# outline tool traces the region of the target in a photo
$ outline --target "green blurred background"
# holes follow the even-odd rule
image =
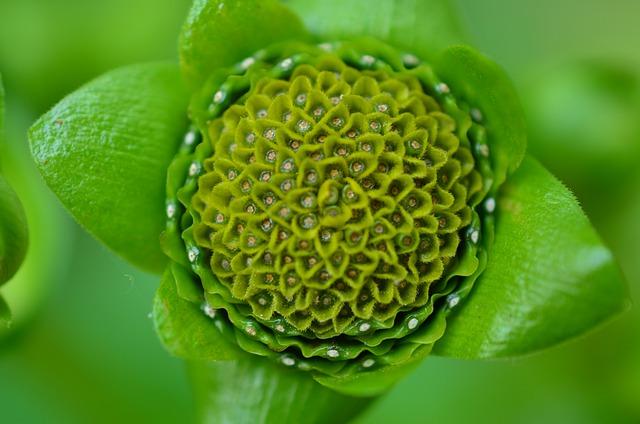
[[[176,59],[176,37],[191,0],[0,0],[0,70],[6,84],[8,144],[1,146],[0,159],[4,174],[15,187],[29,212],[32,240],[27,262],[16,278],[3,289],[17,319],[11,331],[0,330],[0,422],[13,423],[192,422],[193,416],[189,390],[181,361],[168,356],[157,341],[148,315],[158,278],[135,270],[105,249],[73,223],[43,185],[29,160],[25,132],[31,123],[65,94],[108,69],[124,64],[157,59]],[[530,127],[530,150],[574,190],[604,239],[616,253],[637,300],[640,287],[640,167],[635,163],[640,157],[640,3],[636,0],[484,0],[457,0],[456,4],[473,44],[506,68],[520,91]],[[433,357],[370,409],[358,422],[453,423],[640,423],[640,315],[637,308],[581,339],[528,358],[511,361],[458,361]]]

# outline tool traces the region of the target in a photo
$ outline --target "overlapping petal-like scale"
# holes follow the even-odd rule
[[[174,262],[172,269],[180,293],[204,292],[205,310],[225,336],[245,350],[276,359],[284,364],[333,376],[398,364],[429,352],[434,342],[443,334],[445,315],[466,293],[483,268],[491,235],[491,197],[484,209],[479,206],[491,190],[492,177],[481,114],[449,92],[448,86],[437,78],[429,66],[417,63],[414,57],[367,51],[353,42],[321,46],[283,45],[262,51],[233,68],[213,75],[191,106],[194,125],[169,171],[165,249]],[[194,302],[201,297],[184,295]]]

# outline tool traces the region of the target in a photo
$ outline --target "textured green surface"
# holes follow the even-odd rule
[[[166,169],[180,141],[186,125],[186,111],[187,96],[181,84],[177,66],[168,64],[144,64],[119,69],[100,77],[64,99],[34,125],[29,134],[33,156],[46,182],[81,225],[116,252],[143,269],[160,272],[166,261],[160,249],[158,238],[163,226],[162,210]]]
[[[433,59],[439,50],[464,41],[466,37],[460,26],[451,2],[444,0],[380,0],[373,2],[369,0],[288,0],[283,1],[299,14],[316,38],[323,41],[356,38],[365,36],[374,37],[423,59]]]
[[[472,223],[471,200],[482,196],[483,178],[477,170],[466,133],[472,119],[456,108],[452,116],[443,111],[435,98],[425,94],[416,73],[362,72],[327,54],[314,65],[298,65],[288,79],[263,78],[236,104],[206,126],[213,156],[205,159],[192,205],[194,212],[193,238],[197,247],[207,252],[214,273],[238,301],[250,304],[253,315],[263,320],[283,319],[294,328],[324,339],[344,333],[356,320],[367,320],[369,326],[387,326],[401,311],[419,308],[429,301],[429,286],[445,274],[459,249],[461,229]]]
[[[196,126],[188,133],[168,173],[167,228],[162,239],[166,253],[175,261],[172,270],[178,295],[200,306],[204,289],[206,303],[201,307],[224,337],[248,352],[268,357],[288,367],[312,371],[319,382],[344,393],[368,396],[385,391],[430,352],[432,345],[444,332],[446,314],[462,300],[483,268],[493,230],[488,217],[486,229],[478,212],[489,217],[480,203],[492,186],[487,137],[481,125],[473,121],[468,103],[458,103],[455,96],[427,65],[410,61],[382,43],[370,39],[322,45],[284,44],[270,47],[238,65],[214,75],[191,103]],[[315,249],[319,260],[331,260],[340,247],[356,272],[327,265],[345,287],[350,286],[356,297],[338,305],[344,314],[332,315],[321,310],[328,295],[337,303],[341,287],[325,287],[308,275],[304,250]],[[377,245],[365,247],[376,217],[380,219],[392,216],[382,231],[405,235],[387,239],[383,256]],[[267,296],[289,298],[293,312],[275,308],[267,317],[260,308],[269,304]],[[416,289],[414,299],[403,304],[397,298],[404,288],[426,281],[430,289]],[[299,279],[305,295],[296,297],[287,280]],[[332,229],[335,242],[323,244],[320,228]],[[421,244],[437,233],[438,249]],[[360,230],[362,242],[353,244],[350,235]],[[167,345],[171,351],[189,357],[174,343]],[[303,220],[280,215],[284,207]],[[266,231],[258,210],[269,214]],[[304,228],[311,212],[317,225]],[[370,271],[360,258],[376,264]],[[400,304],[384,312],[385,303]],[[197,338],[207,330],[189,331]],[[379,153],[369,158],[367,149]],[[332,199],[331,188],[336,188],[336,199]],[[208,358],[216,349],[202,353]],[[324,209],[337,211],[332,217]],[[165,308],[169,315],[176,309]]]
[[[292,39],[303,39],[306,35],[306,31],[297,16],[274,0],[237,0],[233,1],[215,0],[195,0],[181,34],[180,41],[180,57],[183,73],[191,85],[196,88],[214,71],[222,67],[227,67],[245,58],[261,48],[276,42]]]
[[[603,245],[572,193],[535,160],[528,158],[502,189],[498,201],[498,211],[495,242],[486,269],[466,302],[451,319],[445,337],[436,344],[435,351],[441,355],[465,358],[485,358],[518,356],[537,351],[582,334],[624,310],[628,305],[627,288],[609,249]]]

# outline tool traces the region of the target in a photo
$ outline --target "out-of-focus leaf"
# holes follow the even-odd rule
[[[1,294],[0,297],[0,326],[6,325],[8,326],[11,320],[11,312],[8,305],[2,296]]]
[[[436,345],[434,350],[441,355],[465,358],[483,358],[517,356],[530,353],[548,347],[584,333],[628,307],[628,292],[622,276],[610,252],[603,244],[572,194],[535,160],[528,158],[504,186],[498,199],[496,237],[487,267],[468,298],[457,313],[451,316],[445,336]]]
[[[0,143],[3,143],[5,135],[4,132],[5,131],[4,127],[5,101],[5,94],[3,82],[2,78],[2,74],[0,74]]]
[[[274,0],[237,0],[233,1],[217,0],[195,0],[182,31],[180,39],[180,54],[182,69],[189,82],[196,88],[216,69],[237,63],[264,47],[276,42],[292,39],[303,39],[307,37],[307,31],[296,15]]]
[[[551,171],[568,179],[572,187],[578,186],[588,193],[593,191],[594,185],[610,193],[612,188],[627,189],[620,182],[629,178],[629,174],[637,170],[637,160],[640,155],[640,81],[635,73],[622,67],[596,62],[582,62],[542,70],[536,73],[540,78],[528,85],[523,97],[527,111],[531,137],[530,149]]]
[[[15,193],[0,175],[0,285],[12,278],[20,266],[26,254],[28,242],[28,238],[27,223],[22,206]]]
[[[483,124],[487,132],[487,142],[490,147],[490,152],[494,169],[496,187],[503,183],[509,173],[514,172],[524,158],[526,147],[526,131],[524,115],[516,92],[511,82],[506,74],[498,65],[468,46],[455,46],[445,50],[436,62],[436,71],[451,87],[455,94],[460,95],[481,113]]]
[[[243,354],[235,345],[224,339],[222,334],[216,327],[211,319],[195,304],[180,297],[177,292],[176,281],[169,266],[164,274],[154,300],[153,315],[157,334],[168,351],[176,356],[193,360],[229,360],[234,359]]]
[[[159,235],[164,227],[164,188],[167,168],[186,128],[186,111],[188,96],[181,82],[177,65],[156,63],[125,67],[103,75],[67,97],[37,121],[29,133],[33,156],[46,182],[81,225],[121,256],[143,269],[160,272],[167,261],[159,246]]]
[[[208,423],[307,423],[348,422],[371,402],[372,398],[358,398],[342,395],[315,382],[309,373],[298,371],[273,363],[266,359],[243,353],[238,360],[221,362],[190,362],[189,370],[195,393],[200,422]]]
[[[26,254],[28,240],[27,223],[21,203],[13,190],[0,174],[0,285],[12,278],[20,266]],[[1,74],[0,77],[0,143],[4,143],[4,89]],[[8,316],[8,309],[6,307],[4,316]]]
[[[284,2],[300,15],[311,31],[320,40],[334,40],[356,38],[366,36],[375,37],[424,59],[431,59],[441,49],[464,41],[464,37],[451,2],[444,0],[381,0],[373,2],[368,0],[288,0]]]

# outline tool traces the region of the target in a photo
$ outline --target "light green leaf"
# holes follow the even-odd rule
[[[375,37],[407,52],[415,54],[424,59],[432,59],[438,51],[453,44],[457,44],[465,40],[454,9],[450,1],[444,0],[381,0],[373,2],[369,0],[285,0],[284,2],[299,14],[313,34],[320,40],[335,40],[355,38],[366,36]]]
[[[38,120],[29,132],[32,154],[46,182],[81,225],[109,247],[129,261],[146,270],[160,272],[167,261],[160,248],[159,235],[164,227],[164,189],[167,168],[177,149],[187,125],[186,112],[188,96],[181,82],[177,65],[156,63],[130,66],[107,73],[71,94]]]
[[[481,112],[483,124],[487,131],[487,142],[489,143],[495,178],[494,186],[499,186],[505,180],[507,175],[516,170],[524,157],[526,149],[526,128],[524,116],[517,94],[511,82],[505,72],[496,64],[470,47],[464,46],[456,46],[446,49],[436,62],[436,73],[451,86],[453,92],[457,95],[461,95],[464,99]]]
[[[486,358],[524,355],[556,344],[584,333],[624,310],[628,305],[627,287],[611,253],[603,244],[572,194],[534,159],[527,158],[517,172],[505,183],[498,198],[496,236],[487,267],[467,299],[450,318],[445,336],[436,344],[434,351],[441,355],[465,358]]]
[[[348,422],[371,402],[372,398],[358,398],[342,395],[315,382],[309,373],[299,371],[276,364],[266,359],[244,353],[237,360],[225,362],[189,362],[189,372],[194,390],[196,404],[198,408],[199,422],[206,423],[326,423],[330,422],[341,423]]]
[[[307,33],[302,23],[293,13],[274,0],[238,0],[234,1],[216,0],[195,0],[181,34],[180,41],[180,54],[182,69],[189,82],[196,88],[216,69],[229,66],[241,61],[258,50],[275,42],[296,39],[303,39],[307,37]]]
[[[192,360],[232,360],[243,354],[236,345],[226,340],[220,330],[215,326],[213,321],[194,303],[186,300],[178,295],[175,277],[169,266],[163,276],[154,300],[153,315],[156,331],[166,349],[173,355]]]

